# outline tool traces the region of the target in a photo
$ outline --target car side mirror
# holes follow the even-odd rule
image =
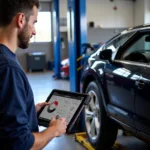
[[[100,59],[105,60],[111,61],[112,57],[112,50],[110,49],[106,49],[102,51],[101,50],[99,57]]]

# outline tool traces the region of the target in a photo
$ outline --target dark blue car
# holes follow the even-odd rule
[[[89,105],[85,109],[85,122],[87,134],[90,142],[96,149],[103,150],[112,147],[115,141],[117,136],[117,132],[120,128],[126,131],[131,133],[140,139],[146,142],[150,142],[150,25],[143,25],[138,27],[127,29],[129,30],[124,31],[108,41],[98,50],[89,57],[88,61],[88,65],[85,70],[83,74],[82,81],[82,91],[91,95],[92,99]]]

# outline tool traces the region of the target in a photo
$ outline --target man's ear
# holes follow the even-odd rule
[[[21,14],[18,14],[16,19],[17,23],[16,21],[18,28],[23,28],[26,21],[26,17],[25,17],[24,13],[19,13]]]

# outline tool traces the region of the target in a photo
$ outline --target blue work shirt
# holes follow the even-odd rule
[[[32,133],[33,132],[38,132],[38,124],[36,112],[33,95],[32,91],[27,78],[22,68],[17,60],[16,55],[10,51],[7,47],[1,44],[0,45],[0,150],[29,150],[32,146],[34,142],[34,137]]]

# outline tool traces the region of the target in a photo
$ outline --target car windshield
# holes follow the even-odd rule
[[[114,40],[110,42],[108,43],[110,44],[106,45],[105,49],[110,49],[114,52],[116,52],[116,51],[118,48],[119,47],[123,45],[135,32],[132,32],[122,35],[119,36],[114,39]]]
[[[96,52],[91,55],[91,57],[95,57],[95,56],[99,55],[103,48],[103,44]]]

